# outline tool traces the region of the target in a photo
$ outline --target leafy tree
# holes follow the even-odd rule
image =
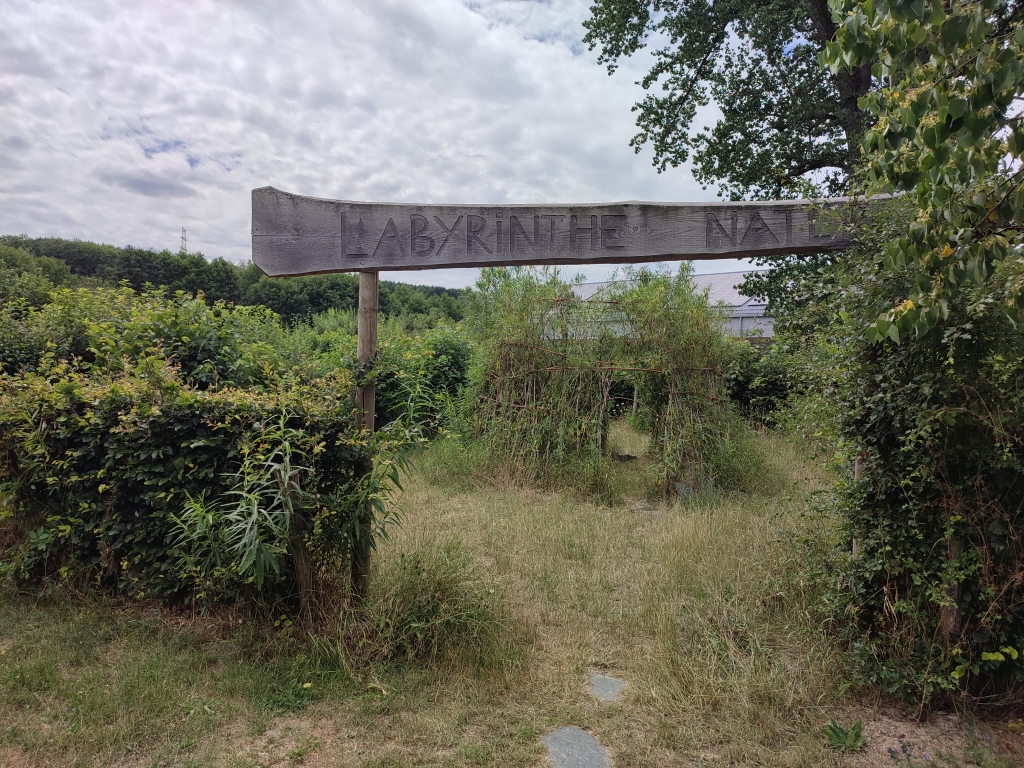
[[[851,212],[854,245],[826,271],[816,273],[793,258],[788,287],[799,295],[778,303],[792,314],[782,340],[811,349],[808,400],[828,400],[840,457],[847,462],[835,497],[856,551],[830,592],[832,604],[846,607],[834,624],[848,632],[863,681],[921,700],[947,693],[995,698],[1024,687],[1024,536],[1024,336],[1018,324],[1024,260],[1022,256],[1021,132],[1017,116],[1024,91],[1024,54],[1015,9],[991,0],[923,3],[901,0],[835,1],[840,26],[826,57],[836,70],[874,62],[876,89],[860,101],[877,119],[864,138],[866,192],[896,192],[892,199]],[[762,281],[766,291],[783,289],[787,275],[780,273]]]
[[[46,257],[62,261],[67,265],[72,274],[90,277],[103,277],[105,272],[113,262],[119,249],[108,245],[102,245],[85,241],[59,238],[38,238],[34,239],[23,236],[8,236],[0,237],[0,243],[25,250],[38,257]]]
[[[878,317],[868,330],[869,338],[899,340],[908,333],[920,337],[947,317],[958,292],[971,292],[973,312],[1004,311],[1015,322],[1020,321],[1024,236],[1024,132],[1019,109],[1024,98],[1024,30],[1015,19],[1020,11],[997,0],[958,2],[887,0],[863,3],[836,0],[836,11],[843,19],[834,42],[827,45],[827,58],[834,73],[876,62],[876,75],[889,85],[867,95],[861,102],[878,120],[863,142],[868,159],[869,192],[909,193],[918,211],[908,231],[885,250],[884,267],[890,273],[908,272],[909,292]]]
[[[825,54],[833,72],[860,71],[875,61],[875,84],[889,84],[865,95],[860,104],[874,116],[863,145],[870,181],[866,193],[909,192],[919,211],[909,229],[884,247],[887,267],[896,272],[915,264],[908,292],[871,320],[871,338],[923,333],[948,314],[950,294],[960,288],[976,290],[978,306],[1003,307],[1016,318],[1021,285],[1019,258],[1005,258],[1019,248],[1020,216],[1024,206],[1019,160],[1024,137],[1013,105],[1022,92],[1017,31],[1022,5],[992,1],[980,3],[835,3],[836,41],[827,44]],[[841,254],[763,257],[755,263],[771,269],[748,276],[742,287],[746,294],[767,297],[770,312],[783,325],[796,322],[804,333],[826,321],[828,299],[838,288],[834,270]]]
[[[835,271],[838,262],[843,258],[842,254],[826,253],[821,254],[781,255],[755,259],[755,265],[770,269],[748,272],[738,287],[744,295],[765,298],[768,303],[766,314],[774,319],[775,336],[798,336],[813,333],[829,322],[834,311],[830,303],[838,287]]]
[[[597,0],[586,23],[585,43],[602,49],[599,59],[613,73],[619,60],[653,44],[654,65],[640,83],[649,93],[635,107],[639,131],[630,143],[638,153],[648,142],[654,147],[654,165],[661,171],[693,159],[693,174],[705,185],[718,181],[722,193],[733,197],[790,197],[807,191],[815,179],[821,192],[837,192],[858,159],[858,143],[868,123],[857,102],[871,87],[871,62],[829,73],[818,64],[818,57],[837,30],[826,0],[774,0],[765,4],[734,0]],[[711,129],[693,124],[699,107],[707,106],[713,99],[722,116]]]
[[[62,285],[71,282],[71,272],[66,264],[60,260],[47,257],[37,257],[27,250],[11,245],[0,243],[0,266],[17,274],[30,274],[42,277],[54,285]]]

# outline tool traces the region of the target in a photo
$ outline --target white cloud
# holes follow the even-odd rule
[[[642,93],[635,84],[646,61],[629,61],[610,79],[580,41],[590,0],[358,0],[338,1],[141,3],[116,0],[6,0],[0,10],[0,232],[72,237],[158,248],[177,248],[180,226],[188,227],[190,247],[238,261],[249,258],[250,188],[269,184],[301,194],[349,199],[433,202],[595,202],[631,199],[698,200],[713,198],[683,168],[658,176],[646,155],[635,156],[627,143],[635,131],[630,107]],[[465,284],[473,280],[474,270],[398,274],[410,283]],[[601,266],[587,272],[598,278],[611,270]],[[701,266],[714,271],[724,268],[718,261]]]

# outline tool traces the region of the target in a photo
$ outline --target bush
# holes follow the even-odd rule
[[[152,355],[158,356],[179,369],[179,374],[188,385],[197,389],[225,386],[250,387],[272,387],[279,372],[279,358],[269,342],[278,319],[263,307],[230,307],[219,301],[209,306],[204,299],[180,293],[169,299],[161,291],[134,296],[127,288],[116,291],[102,290],[90,293],[100,299],[98,307],[85,322],[85,331],[92,368],[109,372],[120,372],[124,360],[133,361]],[[63,308],[62,315],[73,314],[83,291],[55,296],[54,306]]]
[[[295,536],[307,537],[320,565],[328,565],[346,552],[346,526],[355,510],[356,485],[367,463],[370,447],[352,434],[351,377],[347,374],[263,393],[231,388],[200,390],[190,388],[164,359],[151,358],[112,374],[84,374],[61,362],[46,370],[5,379],[0,397],[0,451],[6,512],[21,533],[20,543],[4,553],[4,570],[15,577],[39,579],[52,575],[90,581],[121,594],[209,600],[250,596],[281,596],[293,593]],[[255,540],[234,543],[223,529],[239,521],[252,530]],[[208,528],[196,531],[196,500],[203,500]],[[286,452],[293,458],[290,468],[281,459]],[[289,508],[279,503],[282,492],[288,496]],[[212,545],[217,536],[224,536],[225,546]]]
[[[756,423],[774,426],[776,413],[785,405],[793,386],[787,355],[776,344],[760,345],[740,339],[734,342],[730,363],[725,375],[725,385],[730,399],[745,418]]]
[[[34,369],[46,354],[53,359],[77,360],[76,367],[95,371],[115,372],[144,357],[158,357],[179,368],[179,373],[186,384],[201,389],[213,386],[268,386],[280,372],[281,357],[269,342],[278,330],[277,318],[263,307],[230,307],[221,302],[207,304],[205,300],[180,293],[170,297],[161,291],[139,294],[127,288],[113,289],[54,289],[45,304],[35,307],[17,302],[6,302],[0,310],[0,361],[5,372]]]
[[[856,546],[856,557],[836,557],[822,598],[853,650],[861,681],[918,701],[955,694],[993,700],[1024,688],[1024,517],[1024,334],[1010,320],[989,288],[963,283],[946,291],[946,316],[931,330],[878,340],[865,333],[887,308],[902,304],[915,279],[911,265],[899,268],[879,260],[878,254],[904,234],[917,213],[905,197],[874,205],[867,223],[853,210],[850,225],[855,242],[829,276],[828,310],[832,320],[808,339],[782,338],[779,342],[799,347],[794,364],[802,392],[785,421],[808,437],[822,435],[832,443],[833,461],[842,476],[822,506],[843,519],[846,552]],[[854,480],[854,466],[860,462],[861,480]]]
[[[455,397],[465,382],[471,348],[460,326],[442,322],[432,329],[413,333],[408,332],[401,318],[386,318],[379,327],[379,347],[370,374],[376,386],[375,422],[379,429],[399,418],[416,423],[425,435],[435,431],[449,400]],[[272,347],[281,357],[286,368],[297,370],[306,376],[323,376],[338,368],[358,369],[355,313],[331,311],[315,316],[310,325],[301,325],[278,332],[273,338]]]
[[[378,560],[369,597],[357,621],[349,623],[345,630],[348,644],[357,660],[363,663],[416,661],[422,663],[457,663],[484,669],[501,669],[515,660],[518,647],[515,623],[504,603],[500,587],[484,578],[461,539],[431,541],[413,550]]]
[[[0,287],[8,286],[8,299],[0,308],[0,492],[6,505],[2,571],[17,578],[38,579],[54,575],[93,582],[116,593],[193,600],[256,598],[269,601],[298,593],[304,608],[310,608],[316,574],[336,576],[354,546],[373,541],[390,520],[389,495],[396,488],[403,449],[435,424],[446,399],[460,384],[469,350],[454,328],[444,326],[411,339],[394,323],[394,341],[385,347],[371,374],[379,379],[388,421],[406,419],[373,435],[361,432],[355,420],[354,391],[362,374],[354,364],[347,314],[332,313],[313,327],[287,328],[265,307],[236,307],[179,292],[170,297],[163,290],[138,294],[129,288],[56,288],[36,273],[0,269]]]
[[[462,386],[466,383],[470,352],[469,342],[457,327],[442,323],[436,328],[417,336],[411,336],[393,328],[386,328],[383,341],[374,367],[374,378],[377,387],[376,400],[376,421],[378,425],[387,424],[404,415],[408,415],[410,403],[419,403],[419,413],[416,417],[428,431],[433,431],[439,422],[446,403],[457,396]]]
[[[944,327],[921,337],[872,344],[858,339],[847,349],[839,404],[847,452],[863,459],[863,479],[839,489],[860,553],[852,562],[856,591],[852,601],[860,633],[856,640],[866,678],[892,691],[927,697],[943,689],[960,688],[975,695],[992,695],[1024,687],[1024,335],[1001,314],[971,312],[969,291],[950,297]],[[875,279],[870,293],[883,304],[897,299],[907,286],[902,279]]]
[[[1024,690],[1024,338],[1024,189],[1021,185],[1024,137],[1018,106],[1024,94],[1024,30],[1007,4],[993,0],[954,1],[930,6],[889,0],[863,4],[853,0],[832,5],[842,21],[822,57],[835,72],[873,66],[874,81],[861,103],[875,121],[864,135],[863,200],[879,193],[895,193],[888,203],[876,200],[855,232],[861,241],[849,254],[848,273],[836,311],[849,322],[836,399],[849,458],[863,460],[863,478],[841,490],[859,552],[853,563],[856,593],[851,607],[860,631],[857,641],[867,678],[922,701],[946,688],[991,701]]]
[[[7,369],[19,369],[0,378],[0,487],[8,529],[2,567],[12,577],[38,579],[53,575],[92,582],[119,593],[193,600],[285,597],[298,591],[306,604],[315,572],[337,569],[356,539],[373,533],[357,522],[368,507],[377,512],[376,529],[386,522],[384,504],[395,470],[394,434],[361,434],[355,424],[354,373],[343,368],[313,379],[284,369],[279,355],[268,341],[284,333],[273,314],[261,308],[234,308],[181,294],[170,299],[161,292],[138,295],[129,289],[58,289],[43,307],[8,304],[0,321],[0,343]]]

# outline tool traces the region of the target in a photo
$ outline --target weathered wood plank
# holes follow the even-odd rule
[[[821,204],[802,201],[699,203],[665,203],[627,202],[591,205],[510,205],[502,206],[369,203],[310,198],[266,187],[252,190],[252,261],[271,277],[345,271],[400,270],[539,264],[631,263],[684,259],[711,259],[839,250],[847,244],[843,237],[823,230],[817,220]]]

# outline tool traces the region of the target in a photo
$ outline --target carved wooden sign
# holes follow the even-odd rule
[[[509,265],[619,263],[747,257],[762,255],[840,250],[847,244],[845,238],[822,230],[817,216],[822,205],[804,201],[701,203],[669,203],[627,202],[590,205],[432,205],[354,202],[304,197],[265,186],[252,191],[252,261],[271,277],[347,271],[405,270]]]

